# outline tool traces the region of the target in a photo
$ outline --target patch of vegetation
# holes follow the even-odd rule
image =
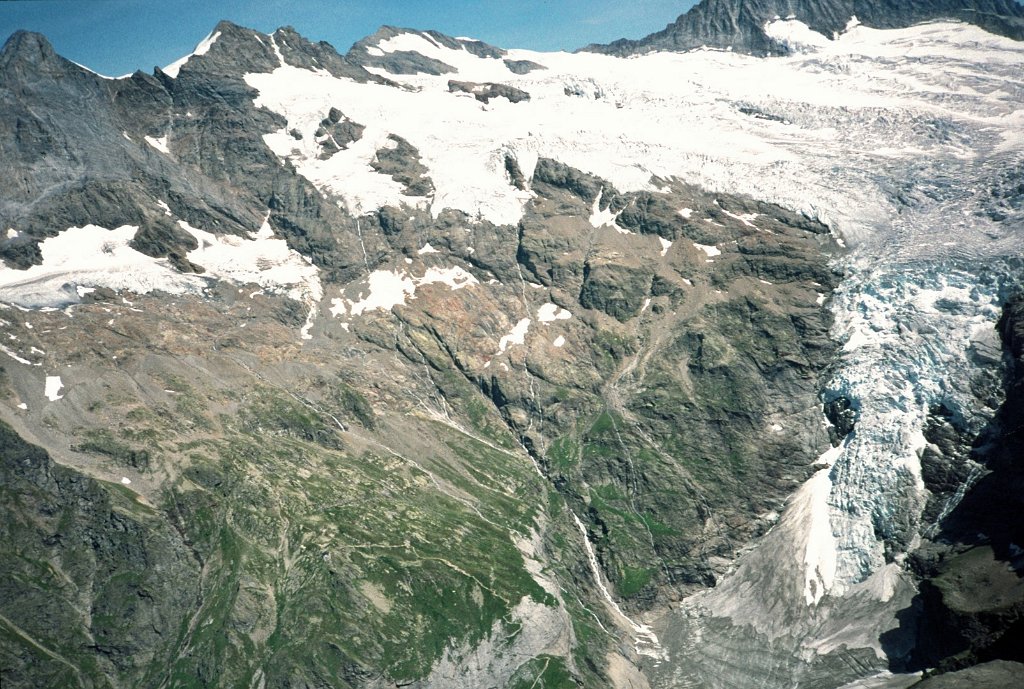
[[[574,677],[566,665],[564,658],[556,656],[542,655],[531,660],[518,669],[509,685],[509,689],[575,689],[581,685]]]
[[[560,471],[565,472],[569,470],[579,462],[579,445],[574,436],[570,435],[559,437],[549,448],[547,454],[547,458],[551,466]]]
[[[341,410],[343,415],[353,417],[365,428],[372,430],[376,427],[376,416],[371,404],[360,392],[343,381],[340,376],[330,384],[330,397]]]
[[[145,469],[149,467],[150,461],[150,451],[143,449],[135,449],[116,439],[111,432],[105,429],[91,429],[85,432],[85,440],[73,448],[75,451],[106,456],[112,459],[119,464],[138,469]]]
[[[637,568],[628,566],[624,566],[617,581],[615,582],[617,590],[622,597],[627,598],[633,597],[644,589],[650,583],[655,570],[647,568]]]
[[[243,408],[239,415],[244,429],[250,432],[288,436],[314,443],[332,449],[340,449],[343,445],[336,428],[329,421],[297,400],[280,395],[274,391],[262,390],[249,405]]]

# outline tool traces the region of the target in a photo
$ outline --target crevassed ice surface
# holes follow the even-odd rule
[[[960,418],[967,430],[978,433],[996,410],[981,405],[974,390],[997,362],[1001,347],[994,328],[1009,290],[1020,287],[1018,273],[999,263],[989,266],[951,261],[939,261],[922,264],[865,268],[849,277],[836,295],[834,336],[845,342],[840,368],[828,385],[830,391],[850,398],[859,410],[858,424],[831,472],[830,517],[838,551],[834,594],[885,566],[886,554],[895,558],[913,544],[925,495],[919,454],[927,444],[923,432],[929,412],[940,404]]]

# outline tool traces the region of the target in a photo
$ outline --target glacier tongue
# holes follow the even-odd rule
[[[942,405],[968,433],[982,430],[1000,402],[998,367],[993,367],[992,334],[1008,294],[1021,287],[1019,258],[988,261],[957,259],[911,263],[860,258],[848,267],[848,278],[833,296],[834,338],[847,344],[824,395],[846,397],[857,414],[856,425],[842,443],[821,455],[815,474],[793,495],[775,527],[738,559],[736,569],[722,578],[716,587],[692,597],[652,625],[674,662],[671,670],[647,667],[653,686],[762,687],[766,677],[789,677],[797,686],[816,677],[853,678],[888,667],[882,637],[899,626],[897,612],[909,608],[917,589],[901,562],[918,540],[926,498],[919,453],[925,445],[924,428],[932,408]]]
[[[977,433],[995,410],[980,406],[971,385],[990,370],[972,356],[975,337],[996,327],[1009,278],[996,269],[990,272],[977,265],[957,265],[951,261],[916,265],[900,265],[854,273],[834,295],[833,307],[837,319],[833,336],[845,343],[842,360],[825,394],[850,399],[858,415],[857,425],[831,470],[832,488],[828,502],[837,546],[837,564],[832,594],[839,595],[908,550],[915,539],[926,497],[919,456],[926,444],[924,428],[930,409],[941,404],[960,417],[967,429]]]

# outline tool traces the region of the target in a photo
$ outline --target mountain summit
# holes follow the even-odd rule
[[[1012,0],[703,0],[664,29],[638,40],[621,39],[606,45],[589,45],[582,50],[622,56],[658,51],[683,51],[703,47],[732,50],[757,55],[786,54],[786,45],[765,33],[765,24],[777,19],[794,19],[829,38],[845,29],[853,18],[865,26],[882,29],[901,28],[924,22],[942,19],[957,20],[977,25],[990,32],[1019,40],[1024,39],[1024,6]]]

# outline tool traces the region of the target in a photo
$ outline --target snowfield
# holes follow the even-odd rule
[[[887,253],[942,252],[940,240],[955,231],[966,251],[982,252],[1014,241],[996,224],[961,212],[979,204],[990,171],[1022,159],[1024,141],[1024,46],[968,25],[942,22],[886,32],[852,24],[837,40],[828,40],[795,21],[776,21],[766,28],[772,35],[787,36],[797,52],[787,57],[763,59],[721,51],[658,53],[625,59],[601,55],[509,51],[508,59],[534,61],[547,69],[514,75],[502,61],[440,46],[425,34],[406,34],[382,41],[378,51],[415,50],[457,68],[456,75],[398,75],[372,70],[407,88],[359,83],[285,65],[268,74],[248,74],[245,80],[260,92],[257,103],[288,118],[287,126],[265,138],[269,146],[321,189],[339,195],[350,210],[366,212],[401,203],[430,207],[436,214],[448,206],[502,224],[517,223],[529,194],[510,185],[503,161],[510,154],[529,178],[538,156],[550,157],[605,178],[621,191],[659,188],[658,179],[675,177],[716,190],[750,194],[819,217],[852,244],[885,245]],[[397,182],[373,171],[369,164],[390,133],[403,137],[418,149],[437,190],[432,197],[406,198]],[[367,128],[362,139],[326,160],[319,160],[313,133],[332,106]],[[447,91],[449,78],[467,81],[504,83],[529,92],[531,100],[514,104],[500,97],[487,104]],[[613,224],[596,209],[592,223]],[[287,133],[294,128],[304,136],[300,142]]]

